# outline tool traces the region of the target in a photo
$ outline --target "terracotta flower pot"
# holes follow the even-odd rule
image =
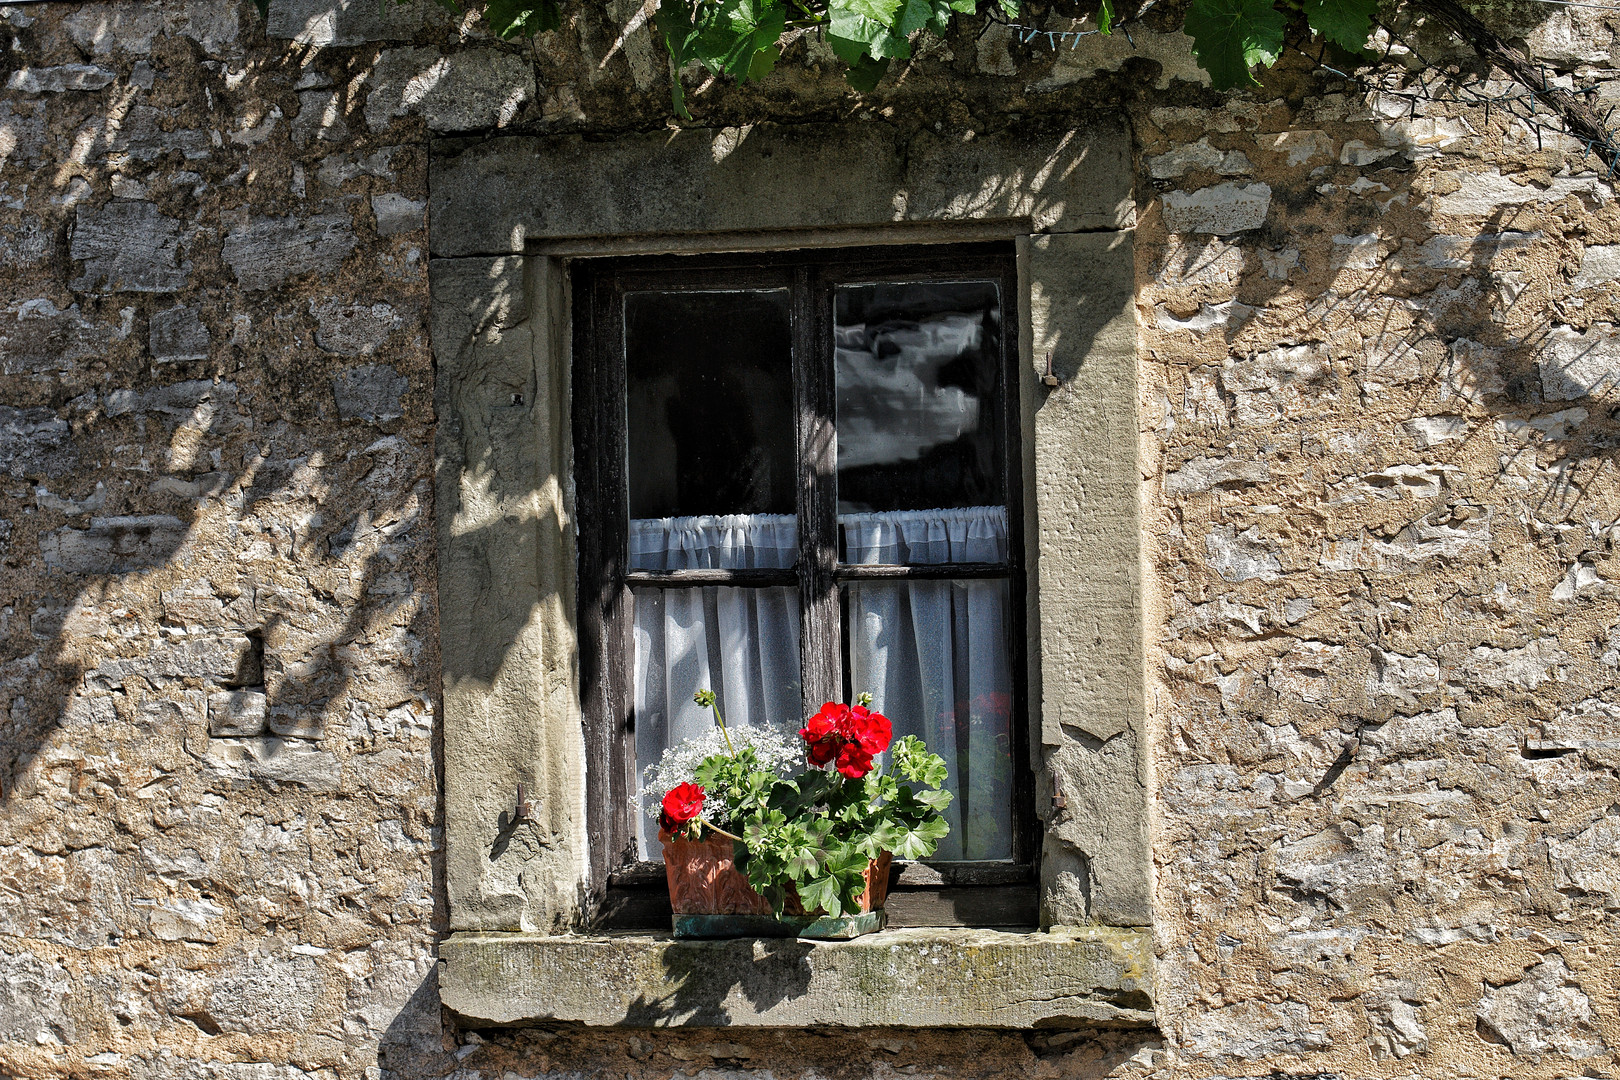
[[[859,898],[859,910],[834,919],[820,912],[805,912],[796,892],[790,885],[781,920],[775,917],[769,901],[749,885],[746,875],[735,866],[733,840],[717,835],[698,841],[660,831],[676,937],[782,936],[843,939],[879,930],[887,923],[882,909],[887,897],[892,855],[886,851],[865,870],[866,888]]]

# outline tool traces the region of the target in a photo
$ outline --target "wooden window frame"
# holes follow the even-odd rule
[[[1005,578],[1009,584],[1009,647],[1013,692],[1013,858],[1006,862],[897,863],[888,908],[892,925],[1030,926],[1037,922],[1040,832],[1034,809],[1026,650],[1027,610],[1019,378],[1021,295],[1012,243],[833,249],[726,255],[608,257],[573,262],[573,408],[575,493],[578,517],[579,655],[585,741],[591,899],[589,925],[602,929],[667,928],[670,911],[661,864],[636,860],[630,800],[636,788],[632,678],[632,586],[795,585],[800,589],[802,689],[805,705],[844,698],[841,583],[866,579]],[[847,565],[838,563],[831,299],[837,286],[870,282],[994,280],[1001,296],[1002,477],[1009,520],[1009,551],[1007,563],[906,566]],[[713,291],[718,288],[790,289],[800,551],[793,569],[630,571],[627,565],[626,383],[622,297],[630,290]]]

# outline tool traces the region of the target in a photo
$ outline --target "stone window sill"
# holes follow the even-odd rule
[[[953,928],[912,928],[887,931],[845,942],[807,942],[794,939],[676,940],[666,935],[626,934],[552,936],[520,933],[463,932],[451,935],[440,947],[441,1002],[474,1026],[555,1022],[602,1026],[661,1026],[1054,1028],[1153,1025],[1151,934],[1148,930],[1077,926],[1044,932],[1007,932]]]

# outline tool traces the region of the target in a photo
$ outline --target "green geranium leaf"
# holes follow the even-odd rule
[[[807,912],[822,910],[829,916],[836,918],[842,916],[843,908],[839,895],[840,891],[836,877],[830,875],[797,886],[800,901]]]
[[[1209,72],[1214,88],[1218,90],[1257,84],[1250,70],[1256,64],[1270,65],[1276,61],[1282,47],[1285,22],[1283,15],[1274,8],[1271,0],[1192,0],[1185,17],[1183,30],[1193,39],[1192,50],[1200,66]]]
[[[1314,32],[1347,50],[1359,53],[1364,47],[1371,32],[1373,19],[1377,10],[1377,0],[1304,0],[1304,9],[1308,24]]]
[[[948,826],[942,819],[934,818],[909,827],[898,825],[887,831],[881,838],[885,845],[895,856],[905,859],[921,859],[933,854],[939,842],[950,831]]]

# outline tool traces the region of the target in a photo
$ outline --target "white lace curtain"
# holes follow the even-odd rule
[[[1011,856],[1011,676],[1008,649],[1008,593],[1005,579],[853,581],[848,584],[846,631],[849,640],[850,686],[872,693],[875,706],[893,721],[896,737],[913,733],[944,758],[951,772],[946,787],[957,794],[946,813],[952,829],[934,857],[951,860],[1005,859]],[[976,508],[842,515],[846,561],[853,564],[927,564],[1006,561],[1008,549],[1007,518],[1003,507]]]
[[[1005,581],[865,581],[848,583],[847,627],[851,684],[894,722],[896,736],[916,733],[949,764],[948,787],[957,793],[949,812],[952,831],[935,856],[942,859],[1002,859],[1011,856],[1011,690]],[[796,728],[801,724],[798,594],[794,587],[636,589],[634,688],[638,769],[659,758],[666,747],[709,729],[713,719],[691,701],[695,689],[714,688],[728,722]],[[798,540],[792,515],[729,515],[631,520],[629,561],[634,569],[783,568],[794,565]],[[925,564],[1005,561],[1008,523],[1002,507],[841,515],[847,562]],[[655,827],[642,817],[642,856],[656,859]]]

